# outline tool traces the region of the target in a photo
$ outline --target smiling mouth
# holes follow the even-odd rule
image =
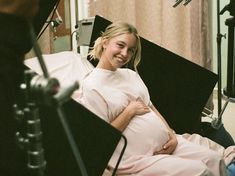
[[[127,61],[125,59],[118,57],[117,56],[117,60],[121,63],[125,63]]]

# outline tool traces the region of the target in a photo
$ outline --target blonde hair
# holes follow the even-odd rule
[[[117,36],[127,33],[134,34],[137,40],[136,45],[135,52],[132,57],[130,62],[132,62],[134,67],[134,70],[137,71],[137,67],[140,62],[141,58],[141,45],[140,38],[137,31],[135,27],[127,23],[123,22],[115,22],[117,23],[113,23],[106,28],[104,32],[102,32],[100,37],[96,39],[96,40],[92,49],[89,53],[89,57],[90,55],[92,59],[98,59],[101,57],[103,50],[103,39],[108,39],[108,40]]]

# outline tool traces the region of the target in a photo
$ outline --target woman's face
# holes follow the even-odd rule
[[[101,58],[102,66],[103,68],[115,71],[116,69],[121,67],[131,60],[131,59],[135,52],[136,46],[136,40],[137,40],[134,34],[126,33],[125,33],[110,39],[105,40],[103,44],[103,48],[104,48]]]

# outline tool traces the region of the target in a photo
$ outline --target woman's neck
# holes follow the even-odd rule
[[[103,59],[100,59],[96,67],[99,68],[100,68],[112,71],[116,71],[117,69],[113,67],[112,66],[110,63],[106,62],[105,63]]]

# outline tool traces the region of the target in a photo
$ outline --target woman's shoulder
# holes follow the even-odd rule
[[[138,74],[138,73],[131,69],[127,68],[120,68],[119,71],[120,72],[123,74],[129,74],[134,75]]]
[[[129,81],[133,80],[136,80],[140,78],[140,75],[135,71],[131,69],[127,68],[120,68],[122,69],[118,69],[120,70],[120,75],[121,73],[122,77],[126,77],[126,78],[131,80]]]
[[[94,69],[90,72],[87,74],[86,75],[82,81],[82,84],[86,86],[87,87],[91,88],[95,87],[100,86],[105,83],[107,79],[109,74],[108,71],[96,68]]]
[[[93,76],[93,72],[91,71],[90,73],[86,74],[81,82],[82,86],[86,86],[87,87],[88,86],[89,87],[95,84],[96,83],[98,82],[93,80],[95,79],[95,76]]]

